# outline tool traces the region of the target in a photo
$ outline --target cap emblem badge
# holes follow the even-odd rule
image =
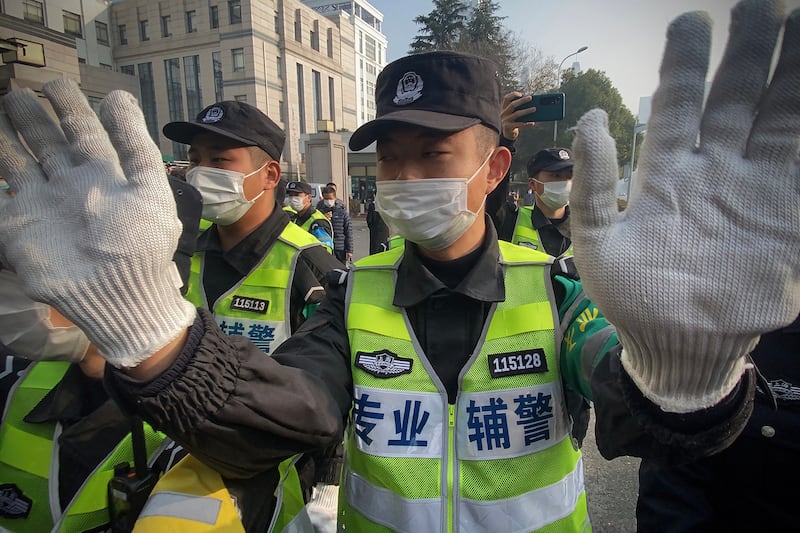
[[[218,106],[214,106],[206,112],[205,116],[201,119],[203,123],[215,123],[219,121],[223,118],[224,114],[223,108]]]
[[[392,101],[397,105],[407,105],[417,100],[422,96],[423,82],[422,78],[414,72],[407,72],[399,79],[397,86],[396,95]]]
[[[570,158],[569,153],[565,150],[560,150],[558,153],[558,157],[563,160],[569,160]]]

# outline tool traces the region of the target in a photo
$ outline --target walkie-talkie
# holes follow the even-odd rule
[[[131,419],[131,441],[133,449],[133,467],[127,462],[115,465],[113,478],[109,481],[108,488],[109,509],[111,520],[111,528],[114,533],[127,533],[131,532],[138,517],[159,477],[157,473],[148,467],[146,444],[142,419],[134,415]]]

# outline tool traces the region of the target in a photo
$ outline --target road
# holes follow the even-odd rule
[[[638,479],[637,474],[639,459],[626,457],[609,461],[603,458],[597,450],[592,429],[590,429],[583,444],[585,482],[591,521],[594,533],[630,533],[635,531],[635,505],[638,488]],[[369,249],[369,233],[364,217],[353,217],[354,242],[354,260],[367,256]],[[594,426],[593,418],[589,428]]]

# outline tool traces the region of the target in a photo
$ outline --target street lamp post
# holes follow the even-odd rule
[[[584,51],[588,49],[588,46],[582,46],[576,51],[564,57],[559,64],[557,72],[557,86],[560,87],[561,83],[560,74],[562,65],[569,57],[575,56]],[[558,121],[554,121],[553,146],[556,147],[556,142],[558,127]]]

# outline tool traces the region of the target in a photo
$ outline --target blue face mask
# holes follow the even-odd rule
[[[10,186],[6,181],[5,179],[0,178],[0,193],[7,193],[8,190],[10,190]]]

